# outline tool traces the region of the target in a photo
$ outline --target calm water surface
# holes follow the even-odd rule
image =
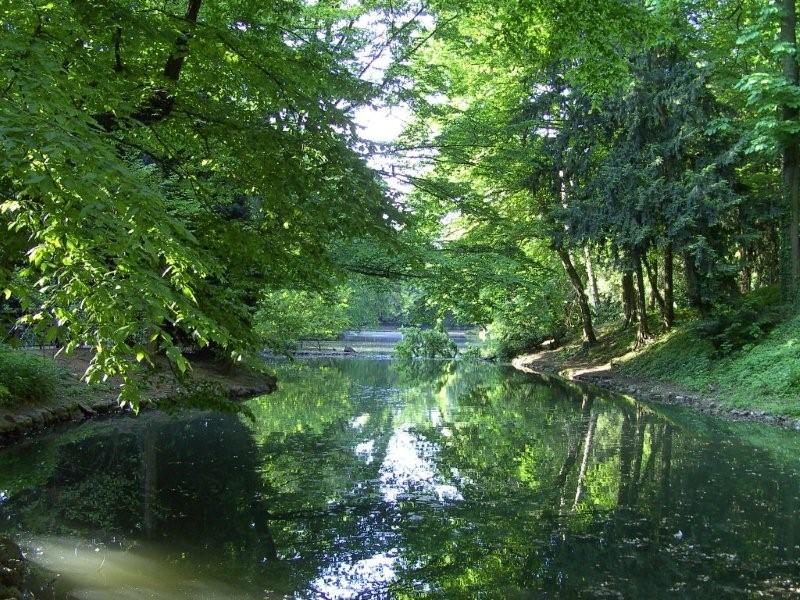
[[[649,407],[485,364],[418,363],[407,365],[377,360],[332,360],[279,366],[280,392],[248,403],[256,418],[194,412],[172,417],[155,413],[90,422],[0,452],[0,530],[14,535],[35,563],[39,598],[111,599],[180,598],[680,598],[799,597],[800,591],[800,437],[796,433],[709,420],[686,410]]]

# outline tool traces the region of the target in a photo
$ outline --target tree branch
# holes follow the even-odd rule
[[[163,71],[163,77],[177,83],[188,53],[188,43],[191,36],[191,29],[196,25],[199,11],[203,0],[189,0],[186,13],[183,19],[186,25],[183,31],[176,39],[174,48],[166,62]],[[131,115],[132,119],[146,125],[150,125],[163,120],[171,114],[175,103],[175,97],[166,88],[157,88],[152,93],[149,99]],[[111,131],[119,127],[119,118],[114,112],[108,111],[95,116],[95,120],[107,131]],[[115,57],[121,67],[121,61],[118,51],[118,42],[115,38]],[[117,28],[119,38],[121,38],[121,30]]]

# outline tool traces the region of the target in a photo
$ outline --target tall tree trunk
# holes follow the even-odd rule
[[[558,248],[557,251],[574,290],[577,298],[582,320],[584,342],[589,345],[595,345],[597,342],[592,322],[592,316],[587,297],[580,277],[572,262],[568,252],[562,248]]]
[[[635,250],[633,255],[637,287],[637,301],[638,323],[636,342],[636,346],[640,347],[645,344],[650,337],[650,333],[647,321],[646,296],[643,272],[642,265],[641,254],[639,250]]]
[[[651,290],[651,296],[655,301],[659,308],[666,326],[666,308],[665,301],[658,287],[658,277],[655,265],[652,264],[647,258],[645,253],[643,253],[641,258],[647,274]]]
[[[588,246],[584,246],[584,255],[588,279],[587,284],[589,295],[589,300],[591,305],[595,312],[597,311],[599,302],[599,294],[597,280],[594,272],[592,259],[591,258],[591,253]]]
[[[652,312],[658,305],[659,309],[663,308],[662,301],[664,300],[660,296],[660,292],[658,289],[658,262],[656,257],[652,261],[647,258],[647,253],[645,250],[642,255],[643,264],[645,268],[645,272],[650,285],[650,290],[648,296],[648,307]]]
[[[789,213],[783,228],[784,248],[781,254],[783,261],[782,276],[783,274],[782,289],[784,297],[791,300],[795,298],[800,280],[800,264],[797,257],[800,250],[798,246],[798,209],[798,182],[800,178],[800,158],[795,148],[787,149],[784,153],[784,160],[783,175],[788,208]]]
[[[674,261],[672,244],[668,243],[664,251],[664,300],[665,304],[664,323],[667,330],[671,329],[674,324],[675,319],[674,308]]]
[[[792,136],[785,144],[783,154],[783,178],[788,214],[787,224],[785,228],[786,248],[788,263],[785,271],[787,279],[783,287],[788,298],[795,299],[800,281],[800,146],[797,134]],[[795,0],[782,0],[783,13],[781,20],[780,40],[789,47],[783,58],[783,73],[787,83],[794,88],[800,84],[800,76],[796,54],[797,48],[797,35],[796,31],[797,17]],[[781,107],[784,121],[796,124],[800,113],[796,107],[785,104]]]
[[[700,291],[697,270],[693,257],[689,253],[685,253],[683,257],[684,259],[686,286],[690,306],[699,311],[702,316],[707,316],[708,312],[706,304],[703,299]]]
[[[780,243],[781,231],[776,227],[771,227],[768,240],[771,250],[769,257],[765,257],[765,268],[764,285],[775,285],[779,283],[780,279],[780,259],[779,261],[781,241]]]
[[[739,250],[741,259],[740,262],[741,266],[740,281],[740,290],[744,295],[750,292],[752,288],[752,262],[751,258],[752,254],[750,245],[748,244],[742,243]]]
[[[626,328],[630,327],[633,323],[636,316],[636,305],[633,278],[633,273],[629,270],[624,270],[622,277],[622,293],[624,317],[625,321],[623,326]]]

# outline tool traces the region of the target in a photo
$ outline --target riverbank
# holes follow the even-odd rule
[[[0,446],[5,446],[31,433],[65,421],[79,421],[99,415],[129,409],[120,407],[118,400],[118,382],[111,380],[99,385],[87,385],[80,380],[89,363],[92,354],[87,350],[77,350],[71,355],[54,357],[55,351],[50,349],[40,350],[31,349],[18,352],[35,352],[46,360],[53,361],[59,372],[58,390],[50,398],[40,401],[28,401],[9,406],[0,406]],[[182,397],[190,395],[197,389],[211,389],[222,397],[232,400],[239,400],[270,393],[276,389],[276,381],[274,377],[243,368],[226,366],[213,360],[191,360],[191,369],[186,379],[179,379],[165,364],[161,364],[141,378],[142,394],[141,409],[154,408],[165,401],[174,400],[179,404]]]
[[[690,406],[702,412],[736,420],[756,421],[800,430],[800,331],[800,318],[792,318],[778,327],[758,343],[726,356],[720,356],[692,323],[688,323],[667,334],[652,340],[640,350],[631,350],[634,331],[630,330],[600,329],[599,344],[589,350],[576,341],[558,348],[519,356],[512,362],[516,368],[527,371],[556,374],[568,379],[597,385],[647,401]]]

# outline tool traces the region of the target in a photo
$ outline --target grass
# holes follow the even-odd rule
[[[49,358],[42,357],[28,351],[0,345],[0,408],[11,408],[27,402],[38,403],[49,401],[55,396],[67,372]]]
[[[782,320],[766,335],[732,352],[714,346],[704,323],[686,311],[679,314],[679,323],[671,332],[658,335],[641,350],[633,350],[636,328],[620,329],[618,322],[607,322],[595,326],[600,344],[590,348],[584,347],[578,337],[556,350],[546,359],[554,370],[565,372],[580,372],[611,362],[614,373],[628,380],[671,386],[715,401],[723,408],[768,412],[773,415],[800,418],[800,315],[785,312]],[[650,330],[657,331],[660,324],[653,314]]]
[[[765,411],[775,415],[800,416],[800,315],[795,315],[779,325],[762,339],[727,356],[720,355],[704,336],[696,324],[690,322],[659,338],[639,352],[629,353],[615,361],[617,371],[624,376],[648,380],[669,382],[701,394],[712,395],[724,406]]]

